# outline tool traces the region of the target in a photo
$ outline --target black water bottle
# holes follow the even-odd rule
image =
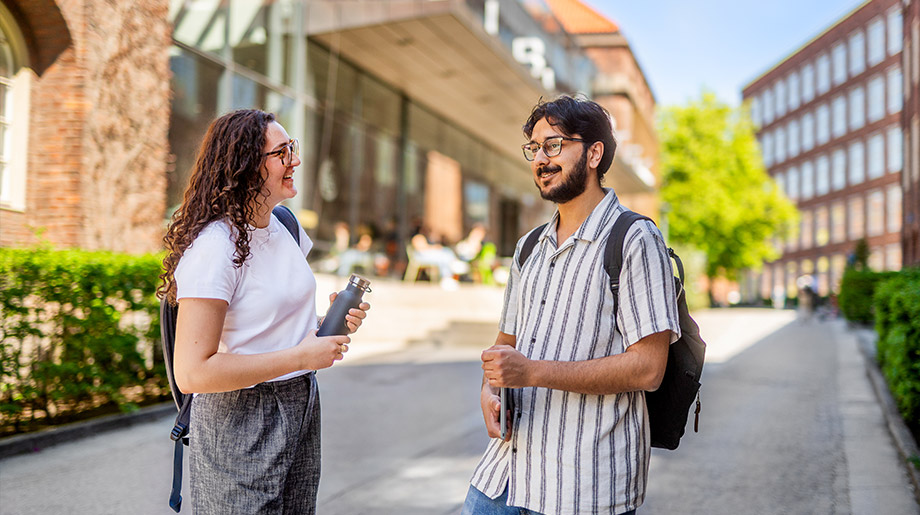
[[[369,287],[370,281],[353,273],[349,279],[348,284],[344,290],[339,292],[335,300],[326,315],[321,325],[316,334],[319,336],[340,335],[348,335],[348,330],[346,324],[345,316],[351,308],[357,308],[361,302],[364,293],[371,291]]]

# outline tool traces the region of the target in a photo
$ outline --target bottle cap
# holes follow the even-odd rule
[[[369,292],[371,291],[369,286],[370,282],[369,280],[356,274],[351,274],[349,280],[349,284],[355,285],[355,286],[364,291]]]

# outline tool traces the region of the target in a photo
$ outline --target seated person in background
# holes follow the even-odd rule
[[[373,240],[371,234],[366,230],[362,230],[358,240],[354,246],[343,251],[338,257],[338,267],[335,272],[339,276],[346,276],[355,271],[355,269],[360,268],[362,273],[367,274],[371,273],[375,271],[375,255],[371,250]]]
[[[475,223],[466,237],[455,245],[455,249],[458,257],[464,261],[471,262],[477,258],[482,250],[487,230],[481,223]]]
[[[455,283],[454,274],[462,274],[468,270],[468,266],[457,258],[456,254],[449,247],[436,243],[431,243],[424,233],[428,232],[423,229],[416,233],[410,240],[410,262],[414,261],[416,265],[421,266],[431,265],[436,267],[443,285],[452,281]],[[414,280],[417,278],[407,276],[405,280]],[[407,274],[413,273],[413,268],[407,269]],[[417,267],[414,267],[415,273],[417,273]]]

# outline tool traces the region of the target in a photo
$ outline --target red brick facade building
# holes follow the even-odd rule
[[[901,181],[905,150],[901,111],[906,97],[902,58],[904,20],[901,0],[874,0],[864,3],[742,89],[744,98],[749,102],[768,172],[800,209],[801,221],[799,233],[789,241],[777,242],[783,257],[765,265],[760,275],[749,277],[745,287],[746,298],[767,297],[776,291],[794,297],[800,278],[810,278],[822,296],[835,291],[856,241],[865,238],[871,249],[870,264],[874,269],[898,270],[903,265],[902,236],[905,206]]]
[[[904,265],[920,266],[920,0],[904,0],[904,36],[902,64],[904,72],[905,98],[902,113],[902,125],[904,129],[904,169],[902,175],[902,182],[904,193],[904,222],[903,231]]]
[[[0,246],[27,245],[45,241],[57,247],[101,248],[134,252],[159,250],[165,201],[169,105],[168,56],[171,29],[167,21],[168,3],[164,0],[116,5],[100,0],[3,0],[0,10],[0,87],[5,98],[0,116],[6,136],[0,142]]]

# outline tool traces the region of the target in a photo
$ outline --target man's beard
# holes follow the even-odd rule
[[[538,177],[534,181],[540,191],[541,197],[546,200],[559,204],[568,202],[582,194],[586,189],[588,177],[587,168],[587,152],[583,152],[581,158],[569,174],[564,178],[563,182],[552,189],[548,190],[542,189],[538,181],[540,173],[545,170],[559,167],[552,165],[548,165],[538,169]],[[561,169],[556,173],[561,173]]]

